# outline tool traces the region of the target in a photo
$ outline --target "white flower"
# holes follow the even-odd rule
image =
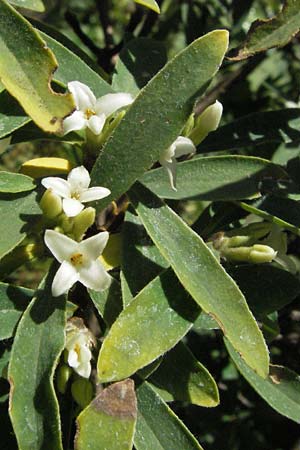
[[[64,120],[63,124],[64,130],[64,135],[72,131],[84,129],[88,127],[95,135],[99,135],[103,128],[107,117],[114,113],[119,109],[132,103],[133,99],[131,95],[127,93],[116,93],[104,95],[97,100],[95,96],[88,86],[78,81],[73,81],[68,83],[68,88],[74,98],[76,109],[71,115]]]
[[[111,283],[111,278],[107,273],[98,258],[103,251],[108,241],[109,232],[101,232],[79,243],[73,240],[68,237],[53,230],[46,230],[44,239],[47,246],[55,257],[61,264],[53,280],[52,287],[52,295],[56,297],[65,293],[72,287],[75,282],[79,281],[87,287],[97,291],[101,291],[107,289]]]
[[[74,328],[68,334],[68,327],[67,329],[67,334],[66,345],[65,347],[68,351],[68,356],[67,361],[69,366],[73,368],[76,373],[85,378],[89,378],[91,371],[91,362],[92,354],[90,349],[91,343],[91,338],[89,332],[86,328],[82,329]]]
[[[73,217],[77,215],[82,211],[84,207],[83,203],[101,199],[109,195],[110,194],[110,190],[104,187],[94,187],[88,188],[91,180],[88,171],[82,166],[72,169],[66,180],[59,177],[49,177],[43,178],[41,182],[44,187],[53,191],[57,195],[63,198],[62,206],[65,213],[68,217]]]
[[[168,174],[171,186],[173,190],[176,190],[176,158],[181,156],[195,153],[196,148],[191,140],[187,137],[179,136],[173,143],[170,147],[165,150],[161,152],[159,160],[160,164],[165,168]]]

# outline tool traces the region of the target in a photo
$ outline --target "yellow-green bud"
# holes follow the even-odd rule
[[[77,241],[81,240],[83,236],[87,230],[89,228],[94,224],[96,212],[94,208],[90,207],[88,207],[79,213],[73,220],[73,228],[72,233]]]
[[[43,195],[40,201],[40,208],[42,209],[43,213],[47,218],[52,219],[53,219],[59,215],[62,211],[62,202],[61,198],[50,189],[47,189]]]
[[[72,383],[71,390],[72,395],[77,404],[83,409],[91,402],[93,395],[93,388],[91,382],[88,380],[83,378],[79,378]]]
[[[196,118],[195,122],[195,126],[191,133],[190,133],[189,137],[194,143],[196,145],[200,144],[206,137],[210,132],[217,129],[222,116],[223,108],[222,104],[218,100],[216,102],[209,106]]]
[[[60,393],[63,394],[66,392],[67,384],[69,379],[72,374],[72,370],[68,365],[64,364],[60,366],[57,372],[57,376],[56,381],[57,388]]]
[[[63,230],[63,234],[67,233],[71,233],[73,228],[74,222],[74,218],[72,217],[67,217],[63,212],[59,218],[59,224],[62,230]]]
[[[276,257],[277,253],[273,248],[267,245],[257,244],[256,244],[251,247],[250,258],[250,262],[257,264],[259,263],[263,263],[270,262]]]
[[[192,131],[194,127],[195,123],[194,113],[192,113],[189,117],[181,133],[182,136],[188,136]]]

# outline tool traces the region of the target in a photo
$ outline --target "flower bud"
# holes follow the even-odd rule
[[[92,385],[90,381],[86,379],[81,378],[76,380],[72,383],[71,390],[72,395],[77,404],[83,409],[91,402],[93,395],[93,389]]]
[[[47,218],[52,219],[53,219],[59,215],[62,211],[62,202],[61,198],[50,189],[47,189],[43,195],[40,201],[40,208],[42,209],[43,213]]]
[[[263,263],[270,262],[276,257],[277,253],[273,248],[267,245],[257,244],[256,244],[251,247],[250,258],[250,262],[257,264],[258,263]]]
[[[94,208],[92,207],[88,207],[78,214],[73,220],[73,227],[72,232],[74,236],[75,240],[80,241],[87,230],[89,228],[94,224],[95,220],[96,212]]]
[[[200,144],[206,137],[210,132],[217,129],[222,115],[223,109],[222,105],[218,100],[216,102],[209,106],[196,118],[195,122],[195,126],[193,130],[190,134],[189,137],[194,143],[196,145]]]
[[[56,382],[58,391],[62,394],[64,394],[66,392],[67,384],[69,379],[72,374],[72,369],[68,366],[65,364],[64,364],[60,366],[57,372]]]

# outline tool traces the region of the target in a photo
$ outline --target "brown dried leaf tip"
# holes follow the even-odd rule
[[[101,392],[93,401],[91,405],[92,408],[99,412],[102,412],[108,415],[123,419],[128,418],[136,419],[137,413],[137,403],[134,388],[134,382],[130,378],[125,380],[112,384]]]

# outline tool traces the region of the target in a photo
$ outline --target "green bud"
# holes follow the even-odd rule
[[[53,219],[59,215],[62,211],[62,202],[61,198],[50,189],[47,189],[43,195],[40,201],[40,208],[42,209],[43,213],[47,218],[52,219]]]
[[[273,224],[268,222],[254,222],[256,223],[252,223],[247,226],[231,231],[226,234],[229,236],[233,236],[237,235],[242,236],[248,236],[252,238],[253,240],[257,240],[262,238],[268,234],[271,230]]]
[[[182,136],[187,136],[191,133],[193,129],[195,124],[194,113],[192,113],[189,117],[181,133]]]
[[[209,106],[196,118],[195,122],[195,126],[191,133],[190,133],[189,137],[194,143],[196,145],[200,144],[206,137],[210,132],[216,130],[219,124],[222,115],[223,109],[222,105],[218,100],[216,102]]]
[[[72,370],[68,365],[64,364],[60,366],[57,372],[56,382],[58,391],[62,394],[64,394],[66,392],[67,384],[69,379],[72,374]]]
[[[91,382],[88,380],[83,378],[79,378],[72,383],[71,390],[72,395],[77,404],[83,409],[90,403],[93,397],[93,388]]]
[[[72,232],[73,227],[74,223],[74,218],[72,217],[67,217],[63,212],[59,218],[59,225],[63,232],[63,234],[67,234]]]
[[[267,245],[257,244],[256,244],[251,247],[250,258],[250,262],[257,264],[262,263],[270,262],[276,257],[277,253],[273,248]]]
[[[75,240],[80,241],[87,230],[89,228],[94,224],[95,220],[96,212],[94,208],[90,207],[88,207],[79,213],[73,220],[73,226],[72,233],[74,236]]]

